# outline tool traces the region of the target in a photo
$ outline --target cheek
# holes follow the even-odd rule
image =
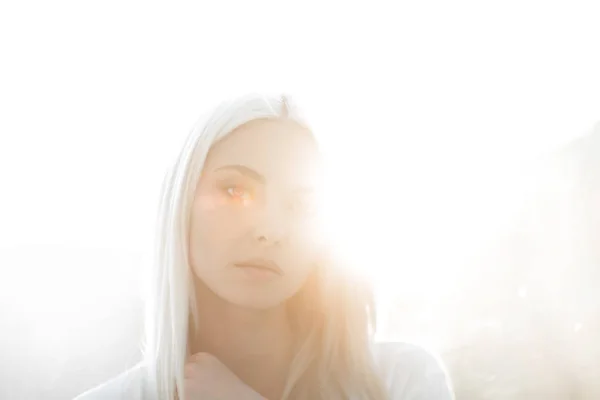
[[[190,232],[189,249],[192,260],[196,267],[205,264],[213,264],[228,261],[219,259],[225,255],[231,253],[230,249],[234,248],[244,235],[246,222],[244,216],[237,215],[224,207],[213,207],[211,202],[210,207],[206,207],[202,201],[197,201],[192,212],[190,223]]]
[[[325,245],[325,238],[323,234],[323,231],[316,222],[309,221],[298,225],[297,226],[293,236],[294,245],[302,255],[303,258],[313,260],[318,257]]]
[[[192,215],[192,222],[196,225],[199,232],[203,233],[203,236],[208,237],[213,242],[220,240],[237,238],[245,230],[249,222],[249,213],[243,208],[232,204],[225,198],[213,192],[203,193],[202,191],[195,200]]]
[[[300,279],[310,273],[319,260],[323,249],[322,245],[314,235],[305,235],[307,234],[300,235],[296,234],[291,244],[292,250],[290,253],[290,259],[292,262],[294,272],[294,276],[298,276]]]

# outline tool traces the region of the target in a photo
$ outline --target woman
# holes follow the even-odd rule
[[[107,399],[205,400],[212,399],[345,399],[446,400],[452,397],[446,375],[435,358],[419,349],[399,344],[373,344],[370,324],[374,313],[371,295],[365,282],[331,261],[324,242],[318,239],[316,199],[319,193],[322,160],[316,140],[295,107],[286,99],[249,96],[222,105],[193,130],[164,186],[160,211],[157,254],[146,318],[143,360],[137,366],[106,383],[79,396],[76,400]]]

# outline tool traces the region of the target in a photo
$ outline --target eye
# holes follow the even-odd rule
[[[311,200],[307,199],[297,199],[291,203],[291,210],[295,213],[306,215],[312,215],[316,213],[317,209],[315,202]]]
[[[239,202],[246,205],[249,201],[253,200],[253,195],[251,191],[243,187],[239,186],[231,186],[224,189],[230,198],[234,201]]]

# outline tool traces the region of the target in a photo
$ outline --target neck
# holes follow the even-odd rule
[[[201,282],[196,282],[195,287],[199,324],[196,332],[190,318],[189,343],[189,353],[206,352],[215,356],[244,381],[257,389],[270,385],[276,380],[280,381],[285,379],[285,374],[291,360],[292,336],[285,305],[266,310],[250,309],[231,304],[217,296]],[[262,368],[255,368],[258,364]],[[275,374],[283,376],[273,376]]]

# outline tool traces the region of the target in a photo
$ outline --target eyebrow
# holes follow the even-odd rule
[[[300,188],[294,191],[294,193],[301,195],[311,195],[315,193],[317,191],[312,187],[300,187]]]
[[[230,170],[234,170],[241,174],[246,176],[256,181],[261,183],[265,183],[265,177],[260,174],[254,170],[248,167],[241,165],[229,165],[217,168],[215,171]]]

